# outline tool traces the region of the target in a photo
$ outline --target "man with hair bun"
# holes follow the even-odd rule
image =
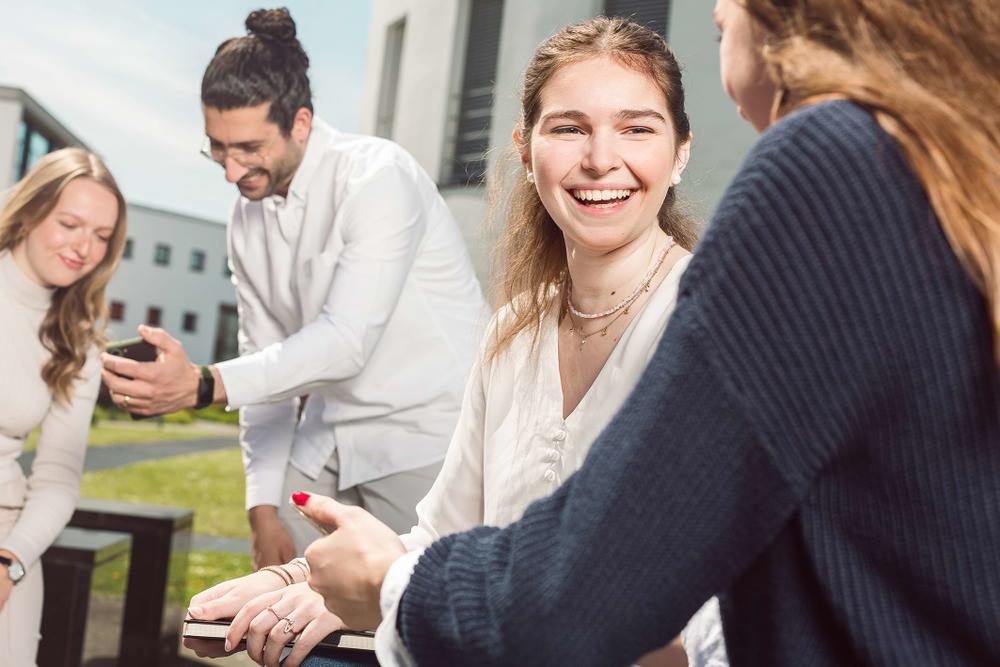
[[[254,567],[286,563],[318,535],[286,503],[290,490],[302,489],[330,494],[364,507],[401,532],[415,523],[414,507],[433,483],[458,416],[463,388],[485,317],[485,303],[461,233],[431,179],[410,155],[390,141],[338,132],[314,116],[306,56],[288,10],[255,10],[246,18],[247,35],[223,41],[204,73],[201,92],[206,135],[203,153],[224,168],[226,179],[239,189],[228,229],[229,254],[239,311],[240,357],[203,368],[191,363],[179,343],[163,330],[140,326],[140,335],[161,350],[158,362],[145,364],[106,355],[104,376],[118,403],[137,415],[153,415],[222,402],[240,410],[240,437],[246,471],[248,516],[252,527]]]

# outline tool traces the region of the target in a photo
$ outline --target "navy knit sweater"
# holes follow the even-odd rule
[[[675,313],[650,365],[629,400],[593,447],[583,467],[552,496],[532,505],[521,520],[505,529],[481,528],[438,541],[421,556],[401,603],[398,628],[419,664],[622,666],[674,637],[708,596],[720,594],[731,665],[1000,665],[1000,375],[994,362],[986,305],[953,254],[918,182],[894,142],[864,109],[847,102],[828,102],[798,111],[763,135],[728,191],[685,277]]]

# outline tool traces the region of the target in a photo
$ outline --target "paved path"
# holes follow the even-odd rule
[[[88,448],[85,461],[85,471],[89,472],[114,468],[145,461],[184,455],[204,453],[210,451],[239,446],[235,437],[221,437],[206,439],[168,441],[153,443],[126,444]],[[35,451],[23,454],[20,458],[20,463],[26,475],[30,473],[30,468],[35,456]]]

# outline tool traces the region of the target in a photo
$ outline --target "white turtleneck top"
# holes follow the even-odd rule
[[[70,519],[78,498],[89,425],[100,384],[100,365],[96,346],[90,353],[79,378],[72,387],[70,403],[56,401],[40,374],[50,355],[39,340],[39,328],[49,307],[53,291],[38,285],[23,274],[8,251],[0,254],[0,408],[0,508],[21,508],[21,514],[8,536],[0,535],[0,547],[14,553],[27,569],[32,567]],[[40,424],[41,430],[36,455],[30,475],[25,479],[17,459],[22,452],[27,435]]]

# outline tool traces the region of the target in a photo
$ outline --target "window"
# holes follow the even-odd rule
[[[668,30],[670,10],[671,3],[667,0],[605,0],[605,15],[612,17],[618,16],[628,18],[635,22],[650,28],[666,39]]]
[[[154,252],[154,264],[161,266],[169,266],[170,262],[171,248],[168,244],[156,244]]]
[[[26,116],[21,119],[17,134],[17,143],[15,152],[14,179],[18,180],[23,177],[36,161],[49,152],[63,147],[65,145],[41,130],[31,119]]]
[[[229,257],[225,255],[223,263],[223,277],[228,279],[232,277],[232,272],[229,261]]]
[[[194,333],[197,331],[197,323],[198,317],[196,313],[192,312],[186,312],[183,314],[182,327],[183,332]]]
[[[134,243],[132,238],[127,238],[124,245],[122,257],[124,259],[131,259],[133,255]]]
[[[204,272],[206,256],[204,251],[198,250],[191,250],[189,270],[193,272],[200,272],[198,273]]]
[[[111,321],[120,322],[124,320],[125,314],[125,304],[120,301],[111,301],[109,309],[109,317]]]
[[[217,362],[234,358],[239,355],[237,335],[239,326],[237,306],[229,304],[220,304],[219,309],[213,361]]]
[[[375,132],[377,136],[388,138],[392,137],[397,94],[398,88],[406,20],[403,18],[389,26],[387,30],[380,86]]]
[[[503,0],[471,0],[464,66],[458,105],[458,115],[450,141],[449,152],[452,157],[446,168],[448,172],[443,180],[445,185],[459,185],[477,184],[483,181],[487,165],[485,155],[489,143],[494,89],[497,67],[503,6]]]
[[[147,310],[146,325],[157,327],[161,325],[162,317],[162,310],[160,307],[150,306]]]

